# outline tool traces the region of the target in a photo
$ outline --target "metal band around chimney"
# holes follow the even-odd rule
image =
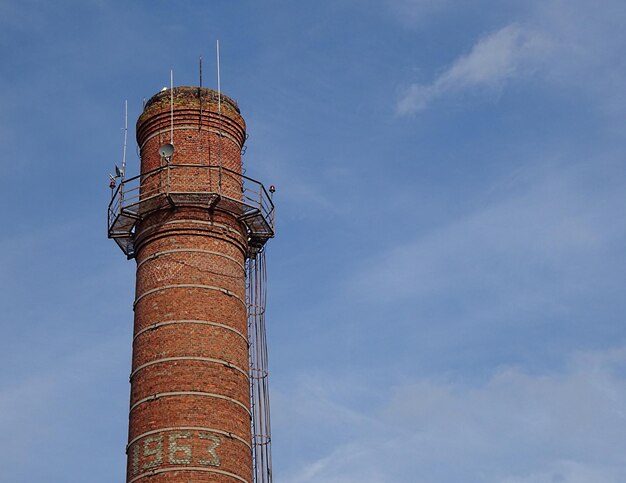
[[[215,134],[221,134],[221,138],[222,137],[229,140],[235,144],[235,146],[241,149],[241,142],[235,138],[232,134],[228,133],[225,129],[220,132],[220,129],[203,128],[202,127],[201,131],[209,132]],[[144,141],[140,147],[140,149],[143,149],[145,145],[149,140],[153,138],[164,134],[165,133],[170,134],[170,129],[168,126],[166,129],[164,128],[148,136]],[[188,130],[198,131],[198,125],[196,124],[195,126],[181,125],[174,127],[174,131],[190,131]]]
[[[143,298],[148,295],[161,291],[173,289],[186,288],[198,289],[207,290],[217,291],[234,298],[237,300],[247,309],[247,305],[245,301],[240,296],[233,292],[227,289],[220,287],[210,285],[196,284],[170,284],[148,290],[140,295],[136,297],[136,298],[133,304],[133,307]]]
[[[251,448],[251,443],[233,433],[226,431],[212,428],[200,427],[167,427],[146,432],[135,437],[126,445],[126,452],[134,444],[145,437],[164,432],[179,431],[193,431],[215,433],[237,440],[245,445],[249,448]]]
[[[229,401],[241,407],[251,416],[250,409],[243,403],[233,398],[220,394],[198,391],[177,391],[175,392],[164,392],[155,394],[139,400],[131,406],[129,412],[131,412],[138,407],[138,406],[147,402],[151,402],[165,397],[184,396],[193,396],[214,398]]]
[[[245,273],[245,268],[241,262],[235,258],[225,254],[218,252],[209,250],[201,249],[181,248],[183,249],[174,249],[156,252],[142,260],[137,265],[137,269],[142,266],[146,262],[152,260],[159,257],[163,255],[167,255],[175,253],[201,253],[213,255],[225,258],[236,263]]]
[[[202,472],[206,472],[220,474],[229,477],[233,478],[244,483],[249,483],[249,481],[233,473],[222,470],[212,468],[200,467],[190,467],[180,466],[178,467],[157,469],[146,472],[135,477],[128,481],[128,483],[133,483],[143,478],[148,478],[160,474],[170,472],[193,471]]]
[[[241,332],[233,327],[220,323],[211,321],[203,320],[174,320],[170,321],[166,321],[154,323],[147,326],[137,332],[133,338],[133,342],[141,335],[146,332],[158,329],[159,328],[165,326],[183,324],[192,324],[205,325],[217,327],[225,329],[230,331],[234,333],[241,338],[248,344],[249,342],[246,336]]]
[[[232,228],[225,224],[215,222],[211,221],[207,221],[194,219],[177,219],[161,223],[157,223],[136,234],[136,238],[141,238],[145,232],[158,228],[169,225],[173,225],[187,223],[191,223],[199,225],[204,225],[223,229],[228,232],[236,235],[243,240],[243,236],[239,231]]]
[[[145,363],[136,368],[130,375],[129,379],[131,379],[140,371],[145,368],[156,364],[179,361],[197,361],[218,364],[231,368],[241,373],[245,377],[249,380],[249,376],[247,372],[238,366],[227,361],[220,359],[204,357],[188,356],[182,356],[180,357],[173,357],[158,359]]]

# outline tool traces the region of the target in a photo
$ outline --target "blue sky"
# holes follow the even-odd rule
[[[223,91],[240,103],[250,136],[244,160],[248,174],[277,187],[278,234],[268,247],[269,295],[268,313],[275,479],[276,483],[620,483],[626,480],[626,374],[625,299],[626,113],[626,4],[617,0],[456,1],[452,0],[212,1],[0,0],[0,130],[4,227],[0,235],[0,435],[1,482],[123,482],[128,408],[134,266],[105,235],[109,172],[121,161],[124,99],[128,99],[131,128],[145,99],[167,84],[172,67],[176,85],[197,85],[199,54],[205,58],[205,84],[215,87],[214,43],[221,39]],[[139,170],[133,143],[127,172]]]

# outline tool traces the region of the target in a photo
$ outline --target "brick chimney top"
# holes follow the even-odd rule
[[[189,86],[174,87],[174,105],[191,101],[197,101],[202,97],[203,102],[208,100],[217,104],[218,98],[218,92],[212,89]],[[165,88],[157,93],[148,100],[145,105],[144,112],[148,110],[155,104],[161,103],[169,105],[171,96],[170,88]],[[236,102],[222,93],[221,96],[222,108],[235,110],[240,115],[240,109]]]

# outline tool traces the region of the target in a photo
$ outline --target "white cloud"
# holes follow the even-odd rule
[[[397,103],[397,112],[402,115],[411,114],[424,109],[433,101],[447,94],[479,89],[498,90],[510,79],[530,73],[536,69],[550,47],[550,43],[544,35],[526,29],[516,24],[511,24],[488,36],[479,40],[472,48],[469,54],[460,57],[430,84],[412,84]]]
[[[298,432],[311,423],[317,428],[334,427],[338,433],[350,435],[345,442],[321,447],[322,457],[304,457],[306,464],[286,469],[280,481],[303,483],[322,481],[338,483],[393,481],[411,483],[557,483],[618,483],[626,479],[626,461],[619,451],[626,446],[626,416],[623,409],[626,399],[626,347],[607,351],[580,353],[571,357],[564,370],[555,372],[531,373],[516,367],[505,367],[495,370],[486,381],[472,385],[453,381],[413,380],[394,388],[378,387],[387,396],[383,409],[365,409],[363,404],[347,408],[337,402],[350,387],[346,380],[339,384],[333,375],[326,375],[327,391],[316,396],[299,385],[292,393],[283,395],[292,407],[311,407],[311,397],[325,398],[324,411],[296,411],[287,416],[279,414],[277,431],[286,425]],[[362,417],[336,424],[343,414],[362,411]],[[362,381],[352,381],[358,388]]]
[[[573,461],[557,461],[551,465],[549,469],[533,473],[526,476],[517,477],[517,476],[504,478],[501,483],[608,483],[621,481],[623,477],[622,471],[614,469],[598,468]]]
[[[437,296],[447,297],[447,304],[464,304],[456,313],[469,324],[476,317],[486,320],[497,320],[500,325],[510,320],[522,320],[525,313],[546,314],[571,310],[589,291],[600,290],[602,283],[611,284],[609,255],[611,246],[626,232],[626,226],[615,219],[616,214],[606,207],[622,206],[626,200],[620,190],[601,180],[604,192],[600,194],[589,188],[589,169],[575,174],[567,169],[548,168],[524,176],[499,190],[504,192],[493,194],[488,202],[467,211],[466,215],[411,240],[391,245],[386,252],[377,256],[346,282],[346,289],[362,299],[382,302],[403,301],[418,304],[425,303]],[[602,171],[598,161],[592,169]]]
[[[371,464],[368,460],[371,456],[370,448],[356,444],[349,444],[338,448],[330,455],[310,463],[300,470],[291,475],[287,480],[291,483],[306,483],[323,481],[327,483],[385,483],[389,481],[386,477],[383,469]],[[347,472],[345,467],[350,468]]]
[[[519,5],[514,22],[477,41],[468,54],[459,57],[430,83],[414,83],[404,90],[396,105],[397,113],[401,115],[413,114],[428,107],[432,102],[444,96],[467,94],[478,91],[499,92],[507,83],[531,74],[537,74],[546,87],[555,89],[559,95],[566,94],[577,102],[590,101],[594,108],[606,114],[623,116],[626,109],[626,96],[622,87],[626,77],[623,55],[626,32],[623,28],[624,3],[616,0],[607,0],[600,5],[583,0],[558,0],[538,1],[532,0]],[[404,21],[417,25],[423,14],[422,7],[430,2],[396,0],[391,9],[397,13],[402,5]],[[463,7],[473,10],[486,9],[486,4],[479,2]],[[448,9],[447,15],[459,15],[459,9]]]

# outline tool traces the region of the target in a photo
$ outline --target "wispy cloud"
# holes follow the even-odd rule
[[[434,101],[445,96],[458,96],[477,92],[500,92],[509,82],[535,73],[546,85],[561,92],[572,90],[577,100],[588,96],[595,107],[606,113],[622,115],[626,109],[626,98],[622,87],[626,76],[622,59],[623,46],[626,38],[623,27],[624,3],[617,0],[606,0],[600,9],[596,4],[583,0],[564,1],[560,0],[538,1],[533,0],[524,3],[516,13],[515,21],[478,40],[465,55],[460,56],[430,82],[413,83],[404,89],[397,102],[396,110],[399,115],[410,115],[425,109]],[[431,2],[416,0],[391,1],[392,12],[402,12],[403,22],[418,26]],[[466,7],[472,10],[485,8],[484,4],[479,2]]]
[[[608,483],[621,481],[623,475],[620,469],[600,468],[586,465],[573,461],[555,461],[549,468],[523,476],[506,477],[501,483],[584,483],[597,482]]]
[[[486,310],[503,315],[502,310],[509,314],[527,313],[533,311],[559,310],[565,302],[592,288],[588,280],[598,274],[597,270],[606,270],[606,257],[611,245],[626,231],[624,224],[615,221],[605,206],[620,206],[624,201],[623,195],[608,184],[604,184],[605,193],[598,195],[585,188],[588,170],[583,174],[553,167],[526,175],[507,187],[506,192],[491,195],[492,199],[445,226],[438,228],[411,241],[396,242],[348,281],[345,286],[369,300],[387,301],[400,300],[430,300],[441,295],[452,296],[465,307],[464,318],[470,318],[474,310]],[[472,296],[477,293],[483,294],[478,299]]]
[[[538,373],[531,373],[516,367],[497,368],[483,383],[472,384],[422,379],[407,382],[392,389],[383,408],[360,419],[354,418],[344,426],[360,424],[369,419],[377,420],[378,424],[363,428],[342,444],[324,447],[324,456],[309,459],[306,465],[291,469],[283,480],[301,483],[328,481],[339,483],[365,482],[376,483],[384,481],[456,483],[460,481],[491,483],[597,482],[616,483],[626,478],[626,466],[617,449],[626,445],[624,402],[626,398],[626,380],[622,377],[626,364],[626,348],[576,354],[569,359],[564,370]],[[347,411],[339,405],[325,404],[326,411],[310,413],[302,412],[290,424],[315,423],[324,425]],[[310,394],[300,393],[290,403],[310,405]],[[327,379],[330,388],[336,383],[330,374]]]
[[[412,114],[426,108],[433,101],[448,94],[479,90],[500,90],[506,82],[516,77],[528,74],[535,70],[549,48],[550,42],[544,35],[524,28],[517,24],[511,24],[481,39],[474,45],[469,53],[458,58],[430,84],[413,84],[406,90],[397,103],[397,113],[401,115]]]

